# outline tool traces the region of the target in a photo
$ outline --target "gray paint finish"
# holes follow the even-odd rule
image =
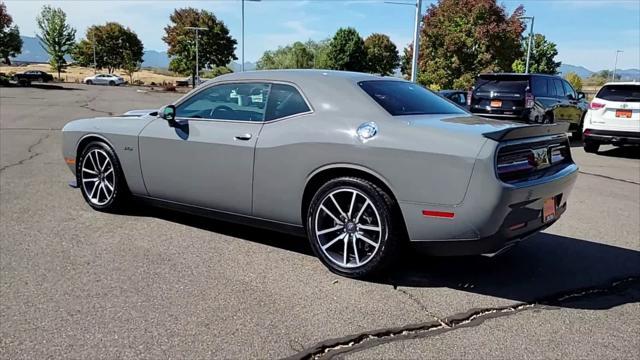
[[[358,86],[359,80],[401,80],[349,72],[292,70],[288,71],[263,71],[228,74],[207,82],[174,103],[178,104],[202,89],[222,83],[245,82],[287,83],[296,86],[311,107],[311,112],[266,122],[190,119],[177,119],[181,126],[171,126],[166,120],[148,114],[149,110],[129,112],[127,116],[78,120],[65,125],[63,150],[65,157],[75,157],[77,145],[83,136],[94,134],[104,137],[118,154],[129,186],[134,194],[295,225],[302,225],[301,207],[305,186],[311,177],[325,169],[338,168],[356,168],[373,175],[388,186],[399,203],[411,240],[473,239],[490,235],[496,231],[509,210],[509,202],[524,199],[528,196],[552,196],[562,192],[568,194],[578,172],[574,165],[556,178],[546,182],[515,187],[500,182],[495,175],[495,153],[499,142],[485,138],[484,133],[522,126],[518,123],[480,118],[468,114],[392,116]],[[364,143],[356,134],[356,128],[366,122],[376,122],[379,135]],[[420,211],[426,208],[457,213],[454,219],[425,218]],[[237,140],[236,135],[251,134],[251,140]],[[132,146],[136,151],[123,150]]]

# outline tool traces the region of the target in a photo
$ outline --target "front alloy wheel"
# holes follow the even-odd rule
[[[378,272],[388,264],[400,240],[393,230],[394,226],[391,211],[393,207],[391,198],[382,190],[370,182],[356,178],[342,178],[331,181],[319,189],[312,201],[308,219],[308,228],[313,250],[329,269],[341,275],[360,278]]]
[[[87,203],[94,209],[106,211],[113,211],[120,206],[126,196],[126,187],[119,164],[115,155],[111,149],[105,144],[101,142],[95,142],[88,145],[83,151],[78,163],[77,180],[78,184]]]

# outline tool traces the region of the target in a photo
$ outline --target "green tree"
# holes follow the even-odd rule
[[[181,74],[195,76],[196,59],[195,44],[195,31],[185,27],[203,27],[208,30],[199,30],[199,63],[201,68],[209,68],[225,66],[237,58],[234,53],[237,42],[230,36],[229,31],[225,24],[209,11],[191,8],[175,9],[170,18],[172,24],[165,27],[165,35],[162,40],[169,46],[168,55],[172,57],[169,69]]]
[[[230,67],[226,66],[218,66],[220,67],[215,67],[202,73],[202,77],[205,78],[214,78],[218,76],[230,73],[234,72],[233,71]]]
[[[122,68],[124,72],[129,78],[129,83],[133,85],[133,76],[136,72],[140,70],[141,66],[141,59],[137,59],[130,51],[125,51],[124,55],[121,68]]]
[[[58,78],[60,78],[60,74],[62,70],[66,65],[65,56],[70,53],[75,44],[75,38],[76,30],[69,25],[66,20],[66,13],[61,9],[45,5],[42,9],[40,14],[36,19],[37,25],[40,31],[38,38],[42,47],[50,55],[49,63],[52,69],[58,73]]]
[[[6,6],[3,2],[0,2],[0,60],[9,65],[11,64],[10,57],[15,57],[21,52],[22,46],[22,40],[20,37],[19,29],[16,25],[12,26],[13,20],[11,16],[7,13]]]
[[[581,91],[583,85],[582,80],[580,76],[574,72],[569,72],[564,76],[565,78],[572,86],[576,91]]]
[[[508,71],[515,60],[522,57],[521,37],[524,27],[519,17],[525,13],[522,6],[517,7],[512,14],[508,15],[504,7],[497,4],[496,0],[441,0],[429,7],[424,17],[420,31],[420,52],[418,81],[425,85],[437,85],[441,88],[468,88],[473,84],[473,80],[478,73]],[[405,53],[405,58],[410,59],[413,52],[410,46]],[[405,75],[410,76],[410,70],[404,62]]]
[[[534,34],[530,56],[529,73],[536,73],[549,74],[556,75],[562,62],[556,62],[555,59],[558,53],[555,43],[548,41],[544,35],[540,34]],[[526,57],[529,35],[522,39],[522,49],[523,57],[514,61],[512,67],[513,71],[520,73],[524,73],[526,69]]]
[[[326,40],[318,41],[308,40],[305,45],[313,55],[314,60],[313,63],[313,68],[318,69],[330,69],[333,67],[329,59],[329,49],[330,39],[324,39]]]
[[[72,56],[77,63],[83,66],[89,66],[93,65],[94,59],[94,54],[93,50],[95,41],[95,52],[96,68],[102,69],[105,68],[110,73],[119,68],[124,70],[131,77],[134,72],[138,71],[143,60],[144,48],[142,43],[136,33],[118,23],[113,22],[109,22],[104,25],[94,25],[87,29],[85,39],[81,40],[75,47]]]
[[[400,60],[397,48],[387,35],[375,33],[365,39],[364,44],[366,55],[366,70],[369,72],[379,74],[385,76],[392,74],[394,70],[398,67]]]
[[[328,59],[332,68],[337,70],[358,71],[362,71],[366,69],[366,55],[364,47],[364,42],[357,31],[353,28],[340,28],[336,33],[329,44]]]
[[[327,55],[328,51],[328,41],[317,42],[310,40],[305,43],[297,42],[291,45],[280,47],[276,50],[270,51],[266,51],[257,63],[257,69],[299,69],[322,68],[329,68]]]

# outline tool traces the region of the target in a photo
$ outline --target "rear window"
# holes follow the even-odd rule
[[[484,75],[480,75],[476,81],[474,89],[477,92],[501,92],[524,93],[529,85],[529,81],[526,77],[518,76],[506,76]]]
[[[358,83],[361,88],[388,112],[393,116],[410,115],[435,114],[466,114],[466,112],[459,107],[417,84],[403,81],[387,80],[372,80]]]
[[[640,85],[606,85],[600,89],[596,96],[597,98],[610,101],[638,102],[640,102]]]

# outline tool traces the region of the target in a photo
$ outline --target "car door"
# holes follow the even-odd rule
[[[240,82],[236,83],[220,83],[204,87],[176,104],[176,120],[172,123],[160,118],[155,119],[139,134],[139,146],[142,173],[149,196],[170,201],[246,215],[251,214],[252,204],[254,148],[264,120],[265,108],[270,86],[266,83]],[[249,95],[257,88],[261,91],[261,99]]]
[[[561,80],[557,78],[550,79],[553,84],[555,91],[555,95],[556,103],[554,111],[554,121],[570,121],[570,117],[569,102],[564,90],[564,87]]]
[[[577,98],[577,94],[573,87],[566,80],[562,79],[563,86],[565,91],[568,121],[576,125],[580,124],[582,116],[582,109],[580,108],[579,101]]]

